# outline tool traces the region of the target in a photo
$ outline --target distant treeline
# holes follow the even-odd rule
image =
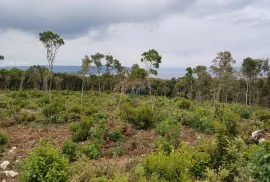
[[[270,107],[270,79],[268,59],[257,59],[247,58],[243,60],[241,70],[237,71],[232,66],[235,62],[232,57],[230,52],[226,51],[218,53],[216,58],[214,59],[213,64],[210,68],[200,65],[194,68],[187,68],[185,76],[168,80],[159,79],[155,78],[151,78],[151,91],[152,95],[172,97],[179,96],[191,99],[202,100],[210,100],[214,102],[218,101],[223,102],[237,102],[252,105],[258,104],[258,105]],[[138,66],[138,64],[134,64],[131,69],[127,70],[121,67],[113,74],[109,71],[103,74],[96,75],[96,74],[84,76],[80,74],[54,73],[52,87],[55,90],[82,90],[82,84],[85,90],[95,90],[105,92],[115,92],[141,94],[139,95],[149,94],[149,89],[145,69]],[[41,90],[47,90],[50,78],[49,70],[43,66],[32,66],[25,71],[15,68],[10,70],[4,69],[0,70],[0,88],[4,90],[34,89]]]

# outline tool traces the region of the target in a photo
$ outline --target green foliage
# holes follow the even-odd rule
[[[91,105],[89,106],[84,107],[84,113],[86,116],[90,116],[94,114],[98,113],[99,110],[97,106]]]
[[[77,144],[69,140],[66,140],[64,144],[62,149],[62,153],[66,155],[68,157],[69,161],[74,161],[76,158],[77,148]]]
[[[105,133],[107,129],[106,126],[106,120],[102,118],[104,117],[101,115],[96,115],[92,117],[83,117],[80,122],[71,123],[69,128],[70,128],[71,133],[71,137],[74,142],[78,142],[88,140],[86,139],[91,139],[100,141],[103,140],[104,136]]]
[[[225,127],[225,130],[227,131],[224,131],[227,135],[232,136],[236,136],[238,133],[239,126],[238,122],[240,121],[240,116],[232,111],[232,110],[225,108],[223,111],[222,115],[220,116],[221,120]]]
[[[270,111],[264,110],[260,110],[256,112],[256,117],[261,121],[265,122],[269,120],[270,120]]]
[[[101,148],[101,144],[97,142],[93,142],[88,144],[82,148],[82,152],[88,157],[92,159],[95,159],[99,157],[101,153],[100,152]]]
[[[7,102],[5,101],[0,101],[0,108],[5,109],[7,109],[9,106]]]
[[[113,157],[118,156],[119,157],[123,155],[123,149],[120,147],[114,147],[116,148],[111,148],[105,151],[104,154],[106,156]]]
[[[157,124],[157,130],[160,135],[164,137],[169,141],[171,145],[176,146],[179,144],[180,140],[181,131],[182,127],[181,123],[176,120],[176,119],[172,117],[168,117],[168,118]]]
[[[60,102],[62,101],[57,100],[56,101],[52,103],[45,106],[44,107],[42,111],[43,114],[46,118],[47,122],[52,123],[63,123],[64,121],[63,116],[64,110],[65,112],[65,107],[62,105],[64,104]]]
[[[189,110],[191,106],[191,101],[190,101],[186,99],[182,98],[177,104],[177,105],[180,109],[184,109]]]
[[[147,156],[146,155],[144,166],[147,176],[152,176],[153,174],[157,175],[159,179],[163,180],[174,181],[191,181],[191,175],[201,175],[206,168],[206,165],[209,159],[208,155],[204,152],[199,151],[194,148],[186,146],[184,143],[181,147],[175,151],[173,150],[168,156],[168,153],[163,151],[164,150],[160,150],[156,153],[153,153]]]
[[[250,109],[246,107],[239,104],[231,104],[230,107],[233,111],[237,113],[240,117],[244,119],[248,119],[250,118],[252,113],[251,113]]]
[[[20,123],[29,122],[35,121],[37,118],[37,117],[34,113],[20,112],[17,118],[16,117],[16,121]]]
[[[0,131],[0,155],[3,151],[4,153],[4,151],[8,145],[9,141],[9,139],[8,135]]]
[[[71,109],[70,107],[70,112],[77,113],[75,114],[80,114],[82,109],[81,110],[81,106],[77,105],[72,105]]]
[[[71,123],[69,129],[70,127],[71,135],[72,140],[76,142],[83,141],[87,140],[87,139],[90,135],[90,129],[92,126],[94,121],[93,117],[88,117],[90,118],[82,118],[81,121],[75,123]]]
[[[140,106],[136,108],[132,108],[131,106],[127,105],[123,105],[121,108],[120,115],[122,119],[132,124],[137,128],[140,129],[147,129],[153,127],[156,121],[156,119],[155,115],[153,111],[149,105]]]
[[[121,130],[117,128],[118,129],[115,129],[111,131],[110,132],[108,136],[110,140],[117,142],[121,142],[123,139],[122,131]]]
[[[263,142],[257,146],[255,148],[252,152],[251,156],[250,161],[252,168],[252,176],[253,176],[255,180],[262,182],[268,182],[270,178],[270,143],[268,140],[267,142]]]
[[[43,141],[36,147],[34,151],[30,153],[30,155],[21,163],[23,164],[20,170],[21,174],[21,179],[20,180],[24,182],[35,181],[37,182],[42,181],[54,181],[63,182],[68,181],[68,160],[61,154],[50,144],[47,142]]]

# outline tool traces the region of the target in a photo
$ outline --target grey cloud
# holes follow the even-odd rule
[[[5,29],[12,28],[37,33],[37,32],[49,29],[67,36],[79,36],[85,33],[90,29],[96,28],[101,29],[112,23],[146,22],[158,19],[170,14],[171,10],[174,6],[180,11],[182,11],[196,0],[189,1],[181,0],[170,0],[166,1],[160,0],[150,0],[146,1],[142,0],[131,1],[121,0],[94,0],[90,1],[84,0],[50,0],[42,1],[30,0],[26,1],[16,0],[5,0],[0,2],[0,28]]]

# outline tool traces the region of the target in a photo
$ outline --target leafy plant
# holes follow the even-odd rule
[[[99,157],[101,153],[100,154],[101,147],[100,143],[96,142],[91,142],[93,143],[90,143],[83,147],[82,150],[84,154],[92,159],[95,159]]]
[[[71,123],[69,127],[69,128],[71,132],[71,137],[74,142],[85,141],[90,135],[90,129],[92,126],[94,121],[93,117],[85,117],[81,119],[81,121],[75,123]]]
[[[74,161],[76,159],[77,145],[77,144],[69,140],[66,140],[64,144],[62,149],[62,153],[66,155],[69,159],[69,161]]]
[[[128,105],[123,105],[125,106],[122,106],[120,115],[122,119],[126,120],[127,121],[132,124],[139,129],[147,129],[153,127],[156,121],[156,119],[155,115],[153,111],[149,105],[140,106],[136,108],[132,108],[132,107]]]
[[[111,131],[108,136],[110,140],[117,142],[121,142],[123,139],[122,131],[119,129],[115,129]]]
[[[177,104],[177,105],[180,109],[184,109],[189,110],[191,106],[191,101],[187,100],[188,99],[181,98],[181,99]]]
[[[255,180],[262,182],[268,182],[270,178],[270,143],[268,140],[267,142],[263,142],[256,147],[253,151],[251,155],[250,161],[252,168],[252,176],[253,176]]]
[[[61,154],[58,151],[55,147],[46,141],[42,141],[35,149],[22,163],[23,164],[20,170],[21,172],[20,180],[24,182],[35,181],[39,182],[48,181],[56,181],[63,182],[68,181],[68,160]]]
[[[64,121],[63,116],[62,116],[65,110],[65,107],[62,105],[64,104],[58,101],[56,101],[52,103],[45,106],[44,107],[42,111],[43,114],[46,118],[48,122],[53,123],[63,123]]]

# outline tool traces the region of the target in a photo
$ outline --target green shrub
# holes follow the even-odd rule
[[[7,135],[2,132],[0,132],[0,144],[1,146],[6,145],[8,144],[9,140]]]
[[[81,106],[77,105],[73,105],[70,109],[70,112],[77,113],[75,114],[80,114],[82,110]]]
[[[31,122],[36,120],[37,118],[37,116],[35,114],[31,113],[24,112],[20,112],[17,118],[16,117],[16,121],[20,123],[27,122]]]
[[[86,116],[90,116],[94,114],[98,113],[99,110],[97,106],[93,106],[92,105],[84,107],[84,113]]]
[[[270,120],[270,111],[263,110],[259,110],[261,111],[256,112],[256,117],[261,121],[265,122],[269,120]]]
[[[121,118],[126,121],[127,121],[135,126],[136,128],[141,129],[147,129],[153,127],[156,121],[156,118],[154,113],[150,105],[139,106],[138,108],[132,108],[132,107],[128,105],[123,105],[125,106],[122,106],[120,113]]]
[[[42,111],[43,114],[46,118],[47,122],[52,123],[63,123],[64,121],[63,116],[64,110],[65,112],[65,107],[62,105],[64,104],[58,101],[56,101],[52,103],[45,106]]]
[[[173,150],[169,155],[160,148],[158,152],[149,155],[145,157],[144,167],[147,175],[149,177],[156,174],[159,180],[178,181],[191,181],[191,174],[199,174],[207,168],[201,161],[205,161],[209,160],[208,155],[204,152],[195,149],[197,148],[187,146],[183,143],[181,147],[175,151]],[[199,169],[200,170],[194,170],[194,168]]]
[[[71,123],[69,127],[69,128],[71,132],[71,137],[74,142],[78,142],[87,140],[87,139],[90,135],[90,129],[92,126],[94,121],[93,117],[88,117],[90,118],[82,118],[81,121],[75,123]]]
[[[211,116],[204,116],[199,113],[196,111],[193,113],[188,113],[188,117],[186,119],[186,124],[190,126],[192,128],[197,130],[202,131],[207,134],[210,134],[214,132],[215,131],[214,122],[214,118]]]
[[[119,129],[115,129],[111,131],[110,132],[108,135],[109,139],[116,142],[121,142],[123,139],[122,131]]]
[[[117,156],[119,157],[123,155],[123,149],[120,147],[114,147],[116,148],[111,148],[105,151],[104,154],[106,156],[112,157]]]
[[[159,137],[157,140],[157,144],[162,151],[164,151],[164,153],[168,155],[173,151],[174,147],[171,142],[170,142],[166,139],[162,137]]]
[[[186,99],[182,98],[179,102],[178,100],[177,106],[181,109],[184,109],[189,110],[191,106],[191,101],[190,101]]]
[[[0,131],[0,153],[4,152],[4,151],[6,148],[9,142],[9,140],[8,135]]]
[[[38,109],[38,105],[34,102],[33,101],[29,101],[27,105],[26,104],[25,108],[32,109]]]
[[[239,125],[238,123],[240,120],[240,116],[232,111],[232,110],[225,108],[223,111],[221,118],[221,120],[224,125],[226,129],[226,131],[225,131],[227,135],[232,136],[236,136],[238,133],[238,129]]]
[[[252,168],[252,174],[253,178],[257,181],[264,182],[268,182],[270,178],[270,142],[268,141],[267,141],[260,143],[252,152],[250,161]]]
[[[91,142],[93,143],[90,143],[82,148],[83,153],[88,157],[92,159],[97,159],[99,157],[101,153],[100,154],[101,147],[100,143],[96,142]]]
[[[39,105],[40,106],[42,107],[50,103],[50,100],[48,95],[43,96],[40,100]]]
[[[64,144],[62,149],[62,153],[66,155],[69,159],[69,161],[74,161],[76,157],[77,148],[77,144],[69,140],[66,140]]]
[[[56,181],[63,182],[68,181],[68,160],[61,154],[52,145],[47,142],[43,141],[38,145],[22,163],[23,164],[20,170],[21,177],[21,181],[25,182],[34,181],[38,182],[49,181]]]
[[[9,107],[8,103],[5,101],[0,101],[0,108],[1,108],[5,109]]]
[[[165,120],[157,124],[157,130],[160,135],[164,137],[168,140],[169,140],[171,145],[176,146],[179,144],[180,140],[180,138],[182,126],[180,122],[177,122],[176,118],[170,117]]]
[[[88,139],[96,140],[99,141],[103,141],[104,137],[104,135],[107,129],[106,126],[106,120],[104,119],[99,119],[92,117],[83,117],[80,122],[72,123],[70,125],[71,137],[74,142],[78,142],[87,140]]]
[[[81,115],[79,114],[77,114],[73,112],[66,112],[63,116],[64,121],[68,123],[76,122],[81,120]]]

